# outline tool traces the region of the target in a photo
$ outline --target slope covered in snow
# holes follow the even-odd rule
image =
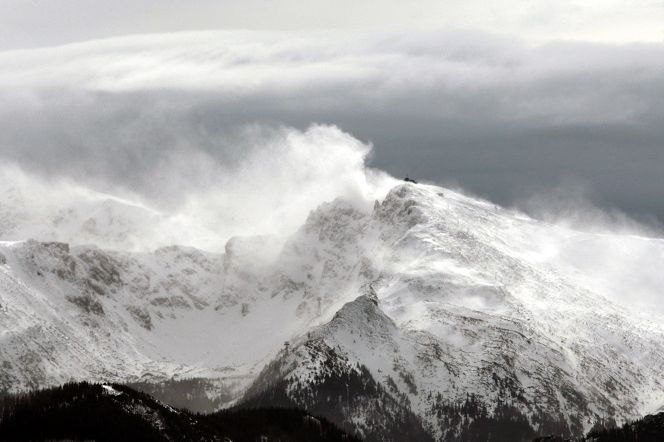
[[[368,438],[397,437],[392,422],[403,422],[426,438],[453,440],[468,431],[481,432],[490,419],[517,422],[524,434],[538,433],[579,434],[599,420],[612,416],[618,421],[646,414],[664,403],[664,329],[659,312],[626,307],[628,287],[640,291],[637,297],[645,302],[663,286],[653,269],[664,264],[664,240],[583,232],[538,221],[516,212],[436,186],[401,184],[372,206],[341,200],[325,203],[311,213],[300,229],[288,238],[256,237],[232,238],[221,255],[182,247],[166,247],[151,253],[106,251],[92,247],[30,241],[0,244],[1,387],[11,389],[49,385],[72,379],[109,379],[121,381],[198,377],[214,380],[214,392],[231,401],[303,405]],[[636,276],[619,272],[610,251]]]
[[[17,172],[10,173],[5,170],[0,170],[3,181],[0,185],[0,240],[15,240],[32,239],[44,241],[56,241],[79,245],[93,244],[103,248],[136,251],[144,251],[146,244],[164,246],[182,243],[194,235],[205,236],[205,232],[191,232],[192,226],[183,224],[177,217],[167,215],[136,202],[72,185],[56,183],[50,185],[27,178]]]
[[[613,294],[589,290],[600,285],[577,264],[564,258],[575,244],[596,244],[598,252],[621,238],[623,248],[646,241],[661,253],[664,242],[655,239],[606,237],[555,227],[437,187],[403,185],[392,190],[372,214],[362,220],[364,265],[370,269],[357,299],[346,304],[331,321],[299,341],[296,350],[282,356],[281,371],[268,376],[286,379],[294,403],[308,394],[297,393],[303,384],[320,382],[310,373],[325,373],[324,367],[341,363],[330,361],[330,348],[350,373],[361,366],[395,398],[404,397],[408,408],[423,419],[423,426],[437,438],[454,439],[466,428],[455,419],[464,413],[447,413],[456,404],[467,404],[469,395],[491,414],[510,414],[525,419],[533,433],[580,434],[608,416],[621,420],[644,414],[664,398],[664,331],[656,315],[645,317],[611,301]],[[311,355],[312,341],[325,343],[315,357]],[[347,416],[347,425],[355,418]]]

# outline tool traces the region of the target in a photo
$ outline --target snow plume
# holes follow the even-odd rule
[[[365,168],[365,161],[372,148],[333,126],[314,125],[304,131],[286,127],[269,127],[255,125],[244,127],[233,135],[229,150],[234,149],[240,153],[227,163],[217,162],[201,150],[190,148],[185,152],[170,152],[166,157],[155,161],[155,165],[145,178],[146,182],[154,181],[164,188],[164,193],[133,191],[119,185],[99,184],[105,191],[95,190],[93,183],[71,177],[49,176],[26,172],[14,164],[0,167],[0,218],[3,222],[0,238],[6,240],[31,238],[93,244],[106,248],[144,250],[172,244],[189,245],[212,251],[222,250],[230,236],[268,234],[281,236],[290,233],[300,226],[310,211],[323,202],[340,197],[368,210],[375,199],[381,197],[395,182],[389,175]]]
[[[518,202],[516,206],[519,210],[527,213],[535,218],[557,225],[586,232],[620,234],[650,237],[664,237],[664,226],[656,217],[636,214],[631,215],[605,202],[602,206],[596,203],[599,198],[591,186],[579,180],[572,178],[567,178],[549,190],[536,192]]]
[[[565,273],[578,284],[598,293],[619,304],[639,312],[664,313],[664,297],[661,292],[664,285],[664,275],[661,270],[664,260],[664,231],[658,219],[637,219],[615,208],[598,207],[593,201],[592,190],[580,182],[571,180],[546,192],[539,193],[521,202],[521,208],[544,223],[540,223],[544,228],[532,230],[530,239],[531,249],[539,252],[538,263],[546,262],[561,272]]]
[[[294,125],[249,111],[257,100],[266,105],[273,101],[285,105],[309,86],[314,88],[319,99],[324,92],[333,97],[347,75],[308,63],[300,70],[283,60],[305,55],[307,43],[284,42],[284,36],[220,32],[184,34],[175,36],[135,36],[48,49],[0,53],[3,69],[0,75],[0,159],[3,196],[0,209],[5,225],[0,229],[1,239],[37,238],[90,243],[109,248],[146,249],[176,243],[219,251],[230,236],[262,234],[284,235],[295,230],[318,204],[341,197],[367,208],[390,188],[393,178],[365,166],[372,152],[371,143],[359,140],[335,126],[320,124],[314,119]],[[322,89],[311,82],[326,83]],[[309,100],[297,99],[306,107]]]

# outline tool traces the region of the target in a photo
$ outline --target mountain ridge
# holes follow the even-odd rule
[[[223,397],[226,405],[259,400],[271,406],[270,399],[324,411],[334,423],[378,440],[395,432],[386,422],[411,422],[404,427],[435,440],[456,440],[471,428],[480,436],[489,424],[514,421],[524,437],[552,433],[569,436],[582,435],[598,421],[612,416],[618,423],[644,415],[664,402],[664,384],[657,374],[664,370],[664,329],[654,321],[622,307],[583,276],[584,267],[565,258],[581,244],[601,252],[621,239],[621,247],[638,252],[640,245],[627,237],[603,237],[533,220],[522,214],[436,186],[403,184],[394,188],[372,208],[337,199],[314,210],[299,230],[286,239],[263,237],[231,239],[223,255],[172,246],[149,253],[130,253],[56,243],[22,242],[0,244],[1,322],[6,325],[0,357],[5,365],[0,380],[4,389],[58,384],[74,377],[132,382],[176,380],[197,377],[209,383],[205,395]],[[344,400],[343,379],[349,379],[369,392],[356,392],[362,399],[356,404],[369,420],[354,415]],[[77,351],[66,341],[87,342],[96,352]],[[653,239],[647,245],[664,253],[664,241]],[[378,400],[393,404],[388,411],[373,406]],[[80,365],[66,364],[57,356],[65,354]],[[326,399],[337,388],[335,405]],[[280,386],[270,394],[266,385]]]

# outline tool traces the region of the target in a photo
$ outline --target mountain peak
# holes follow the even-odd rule
[[[509,415],[523,424],[523,434],[580,434],[608,415],[618,422],[636,417],[664,401],[663,327],[608,300],[608,294],[581,277],[567,257],[581,243],[586,251],[615,240],[615,236],[590,234],[545,223],[474,198],[434,186],[406,183],[393,188],[373,210],[339,198],[315,209],[299,229],[287,237],[233,237],[222,255],[174,245],[149,253],[113,251],[84,246],[32,241],[0,244],[5,264],[0,265],[0,323],[4,328],[0,385],[9,388],[57,384],[69,379],[138,381],[147,377],[155,381],[195,376],[206,380],[223,400],[214,403],[238,403],[259,391],[266,404],[310,406],[349,429],[378,438],[398,429],[361,420],[358,409],[381,422],[409,422],[407,428],[420,430],[423,440],[452,438],[463,430],[457,422],[477,422],[478,415],[493,419],[492,425]],[[646,245],[657,249],[661,242],[618,238],[627,252]],[[354,410],[346,383],[362,392]],[[374,409],[377,401],[390,404],[387,411]]]

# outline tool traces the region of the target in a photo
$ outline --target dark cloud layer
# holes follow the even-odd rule
[[[532,47],[515,40],[489,35],[464,33],[376,34],[208,32],[125,38],[45,50],[0,53],[0,102],[0,157],[40,174],[69,176],[103,189],[121,186],[163,204],[175,203],[184,193],[209,186],[218,170],[228,170],[261,145],[260,139],[282,124],[305,130],[312,123],[334,124],[375,148],[369,164],[398,176],[409,174],[424,180],[456,184],[501,203],[513,204],[571,183],[584,187],[591,200],[602,207],[621,209],[636,217],[664,220],[664,172],[664,45],[550,44]],[[262,129],[247,138],[247,125],[258,123]]]

